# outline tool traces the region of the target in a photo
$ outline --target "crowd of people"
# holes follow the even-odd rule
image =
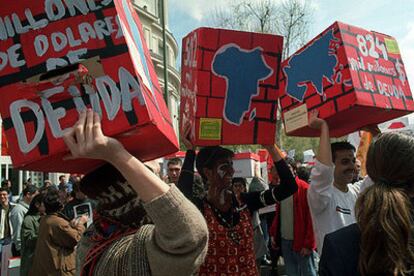
[[[102,133],[99,116],[91,111],[81,113],[78,123],[63,136],[72,158],[102,159],[106,164],[83,176],[73,175],[68,182],[63,174],[56,185],[46,179],[40,188],[28,182],[17,202],[12,202],[10,195],[11,181],[3,181],[0,190],[0,242],[3,248],[11,244],[12,255],[21,257],[21,275],[260,275],[260,267],[269,267],[272,275],[278,275],[279,258],[283,259],[286,275],[412,275],[414,267],[412,213],[414,169],[414,138],[396,133],[380,134],[375,127],[367,128],[375,138],[368,151],[366,163],[367,177],[361,178],[360,164],[355,157],[355,148],[347,142],[330,142],[328,124],[315,113],[310,114],[309,126],[320,132],[319,150],[312,168],[303,166],[294,160],[285,157],[275,145],[263,145],[272,158],[271,181],[265,183],[258,171],[252,179],[234,177],[233,152],[222,146],[210,146],[197,149],[189,139],[190,127],[186,127],[181,135],[182,142],[187,150],[184,161],[177,158],[168,160],[165,178],[159,175],[160,169],[155,163],[144,163],[133,156],[115,139],[106,136]],[[76,208],[85,204],[91,208],[86,212],[78,213]]]

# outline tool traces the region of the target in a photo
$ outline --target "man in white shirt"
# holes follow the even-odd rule
[[[307,195],[317,242],[318,253],[321,255],[323,242],[325,235],[356,222],[354,211],[355,202],[360,192],[360,187],[363,181],[352,183],[355,167],[355,147],[347,142],[339,142],[330,144],[329,127],[325,120],[318,118],[316,113],[312,111],[309,121],[309,126],[320,131],[320,138],[319,151],[313,168],[311,172],[310,182],[311,184]],[[371,181],[367,177],[365,181]]]

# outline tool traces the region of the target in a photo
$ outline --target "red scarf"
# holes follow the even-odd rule
[[[81,276],[93,276],[95,268],[101,256],[110,245],[114,241],[137,232],[139,228],[130,227],[123,225],[119,222],[103,216],[95,211],[93,215],[94,219],[94,223],[95,229],[88,238],[91,241],[95,244],[90,248],[88,252],[81,270]]]

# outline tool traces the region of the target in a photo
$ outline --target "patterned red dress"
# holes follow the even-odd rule
[[[209,246],[207,256],[204,263],[199,270],[199,276],[227,276],[236,275],[240,276],[255,275],[259,276],[255,260],[253,241],[253,227],[251,221],[250,211],[246,208],[239,212],[240,216],[240,221],[235,227],[226,227],[221,225],[209,204],[205,202],[204,207],[204,216],[206,219],[209,230]]]

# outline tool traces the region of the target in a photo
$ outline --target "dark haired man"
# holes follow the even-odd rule
[[[12,225],[13,231],[12,239],[13,243],[12,248],[13,252],[13,256],[20,256],[21,242],[21,228],[25,215],[29,209],[29,206],[33,198],[39,193],[37,187],[33,185],[27,185],[22,194],[22,198],[10,212],[10,220]]]
[[[0,190],[0,254],[2,245],[5,245],[10,244],[11,240],[12,232],[12,228],[10,220],[10,212],[14,206],[9,200],[9,190],[5,187],[1,187]]]
[[[67,182],[66,177],[65,175],[61,175],[59,176],[59,180],[58,189],[60,190],[64,190],[68,193],[71,193],[73,189],[73,184],[71,182]]]
[[[177,185],[179,176],[181,171],[182,165],[182,160],[179,158],[172,158],[174,159],[170,159],[167,163],[167,171],[168,183],[173,183],[176,185]]]
[[[326,121],[319,118],[317,112],[312,112],[309,121],[309,127],[320,130],[320,136],[319,151],[315,161],[315,164],[311,172],[310,180],[311,184],[308,191],[308,202],[312,217],[317,243],[318,253],[321,254],[323,249],[322,246],[325,235],[351,224],[355,222],[354,208],[356,200],[360,192],[360,188],[363,181],[352,184],[355,168],[355,147],[347,142],[338,142],[330,144],[329,128]],[[368,177],[364,181],[371,181]]]
[[[76,258],[76,253],[75,248],[81,238],[82,234],[85,230],[84,225],[88,219],[85,215],[76,220],[70,221],[61,213],[63,206],[59,198],[59,191],[50,189],[42,200],[46,210],[46,215],[41,220],[39,228],[39,232],[33,259],[33,265],[28,275],[51,275],[74,276],[76,272],[76,268],[75,264]]]

